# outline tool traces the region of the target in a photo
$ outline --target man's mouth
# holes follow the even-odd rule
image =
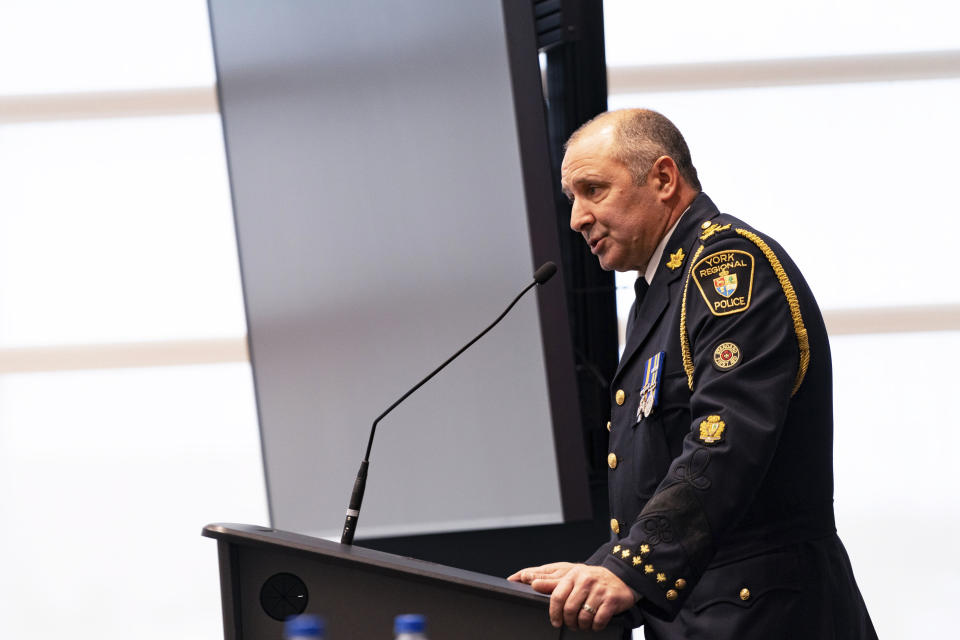
[[[598,249],[599,245],[605,237],[601,237],[589,239],[588,242],[589,248],[590,246],[591,253],[596,254]]]

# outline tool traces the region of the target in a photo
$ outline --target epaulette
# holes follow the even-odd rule
[[[682,297],[680,324],[682,363],[687,376],[689,390],[693,390],[694,365],[692,360],[689,337],[686,326],[687,308],[687,298],[690,282],[695,278],[694,269],[699,263],[705,248],[721,239],[740,236],[753,243],[761,252],[769,263],[783,290],[792,317],[800,355],[798,370],[791,393],[791,398],[799,390],[809,365],[810,357],[809,339],[803,321],[797,296],[781,263],[771,248],[759,235],[745,228],[735,228],[732,223],[723,224],[716,222],[705,221],[702,226],[703,230],[699,237],[700,244],[689,261],[689,266]],[[749,296],[742,308],[722,313],[714,312],[714,315],[727,315],[744,311],[749,307]],[[750,276],[752,284],[753,269],[751,255]],[[708,255],[703,260],[709,260],[712,255]]]
[[[732,223],[722,224],[715,222],[706,221],[701,226],[702,232],[699,237],[703,246],[708,246],[719,239],[730,236],[734,233],[731,229]]]

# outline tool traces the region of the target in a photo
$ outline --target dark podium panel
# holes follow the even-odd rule
[[[549,598],[521,585],[499,578],[432,563],[258,526],[215,523],[204,528],[203,535],[218,541],[225,640],[280,640],[284,615],[298,610],[325,616],[329,640],[393,638],[393,616],[402,613],[424,613],[428,619],[428,634],[432,640],[549,639],[576,637],[617,640],[622,637],[622,628],[613,624],[601,633],[587,633],[553,629],[548,620]]]

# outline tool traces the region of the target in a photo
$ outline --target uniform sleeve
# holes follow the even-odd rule
[[[779,264],[765,246],[732,232],[699,249],[691,260],[684,290],[682,333],[686,335],[685,366],[691,383],[690,424],[679,456],[673,460],[665,477],[632,526],[627,537],[604,546],[602,563],[641,595],[644,613],[673,619],[715,554],[717,542],[736,524],[750,506],[774,456],[798,372],[801,351]]]

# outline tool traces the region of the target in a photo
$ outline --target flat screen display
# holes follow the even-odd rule
[[[530,279],[534,268],[503,14],[500,3],[487,0],[256,1],[211,0],[210,8],[272,523],[277,528],[338,538],[349,495],[373,419],[405,391],[489,323]],[[382,421],[377,433],[358,537],[553,523],[564,520],[537,297],[531,294],[493,331]],[[560,277],[544,286],[562,287]]]

